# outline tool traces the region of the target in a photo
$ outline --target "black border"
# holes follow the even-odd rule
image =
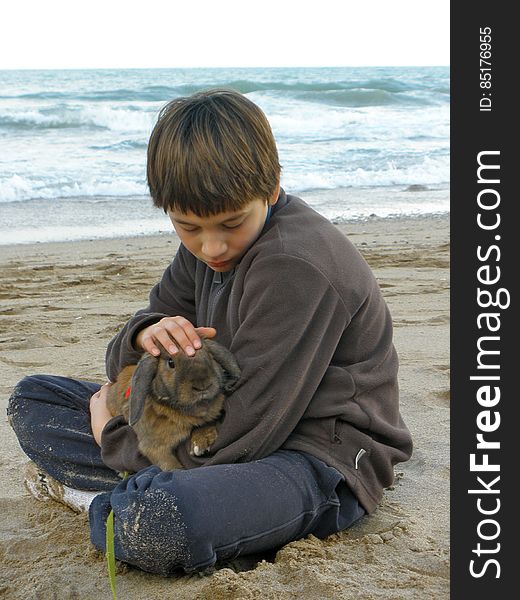
[[[451,3],[451,385],[452,391],[451,426],[451,597],[455,600],[503,599],[517,596],[515,580],[520,567],[516,567],[515,531],[520,530],[518,515],[512,514],[518,502],[513,487],[520,471],[514,468],[519,451],[512,443],[514,434],[520,440],[517,430],[520,396],[514,379],[515,371],[520,372],[515,360],[520,354],[515,342],[520,330],[516,313],[516,297],[512,289],[516,272],[516,257],[520,256],[515,238],[520,238],[518,210],[519,194],[513,187],[520,166],[514,162],[520,154],[513,144],[514,131],[519,129],[517,111],[514,111],[516,67],[514,57],[520,58],[516,42],[519,37],[511,3],[495,2]],[[493,357],[499,368],[501,398],[496,407],[489,409],[500,413],[500,428],[484,437],[500,442],[500,449],[488,451],[490,462],[500,465],[500,472],[479,473],[470,471],[470,453],[477,453],[479,463],[483,450],[476,450],[477,414],[484,409],[477,401],[476,392],[485,382],[470,381],[470,376],[493,373],[477,369],[477,339],[485,334],[499,336],[501,340],[492,342],[501,353]],[[500,163],[500,184],[488,184],[500,194],[500,226],[492,231],[484,231],[477,223],[478,208],[477,198],[484,185],[477,182],[478,154],[483,151],[501,151],[486,161]],[[492,309],[500,314],[500,330],[492,334],[477,328],[478,314],[492,310],[479,307],[477,300],[477,287],[495,292],[500,288],[508,289],[512,297],[510,307]],[[480,87],[480,42],[480,28],[491,27],[491,90]],[[496,519],[501,532],[494,541],[480,540],[477,531],[479,522],[485,518]],[[499,475],[501,481],[492,488],[501,490],[499,494],[469,494],[468,490],[478,488],[477,475],[488,481]],[[478,268],[490,264],[492,275],[500,267],[500,281],[494,286],[480,284],[477,278]],[[496,515],[486,517],[477,510],[477,500],[480,496],[483,507],[496,507],[496,498],[500,499],[500,509]],[[472,577],[469,567],[471,559],[476,560],[474,571],[481,573],[488,558],[497,560],[500,565],[500,577],[496,564],[489,563],[480,578]],[[479,541],[484,549],[494,549],[500,542],[500,551],[478,557],[473,551]],[[492,251],[487,262],[477,258],[477,246],[481,246],[481,257],[492,244],[496,244],[501,251]],[[492,103],[491,111],[480,111],[479,101],[490,92]],[[493,536],[494,524],[488,524],[480,531]]]

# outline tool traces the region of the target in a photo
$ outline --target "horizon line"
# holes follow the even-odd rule
[[[0,66],[0,71],[83,71],[94,70],[98,71],[105,70],[194,70],[221,69],[219,70],[229,69],[319,69],[372,68],[449,68],[451,64],[404,64],[396,65],[374,64],[367,64],[363,65],[307,65],[259,66],[201,66],[183,67],[177,66],[173,67],[119,67],[115,66],[111,67],[6,67]]]

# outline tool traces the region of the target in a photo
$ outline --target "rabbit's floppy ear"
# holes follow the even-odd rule
[[[240,377],[241,371],[235,358],[229,350],[220,344],[206,340],[205,342],[206,346],[215,360],[220,364],[226,373],[227,376],[223,386],[223,391],[228,393]]]
[[[152,384],[158,370],[159,359],[146,352],[139,361],[132,377],[130,397],[129,398],[129,425],[133,426],[141,417],[144,410],[146,396],[151,392]]]

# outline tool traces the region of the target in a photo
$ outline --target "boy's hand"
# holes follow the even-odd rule
[[[108,387],[113,384],[106,383],[90,398],[90,408],[91,426],[94,438],[99,446],[101,446],[101,434],[106,424],[112,419],[112,415],[108,409],[106,402],[107,402]]]
[[[136,337],[135,345],[140,349],[146,351],[155,356],[160,355],[160,350],[157,344],[160,343],[170,355],[174,355],[181,349],[189,356],[193,356],[196,350],[201,347],[201,341],[199,335],[204,335],[205,337],[212,338],[216,336],[216,329],[209,327],[199,327],[195,328],[188,320],[180,316],[166,317],[158,322],[147,327],[140,331]]]

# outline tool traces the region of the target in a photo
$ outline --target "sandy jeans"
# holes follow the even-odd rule
[[[106,466],[90,429],[89,398],[100,388],[98,384],[50,375],[35,375],[24,379],[17,385],[9,401],[8,414],[22,449],[37,465],[59,481],[74,488],[105,491],[93,500],[89,513],[92,544],[103,550],[105,546],[105,521],[112,507],[115,517],[115,552],[117,558],[147,571],[169,576],[180,569],[188,572],[207,569],[218,561],[271,550],[312,533],[318,537],[324,537],[348,527],[365,514],[338,471],[316,458],[301,452],[280,450],[265,458],[247,463],[216,465],[187,470],[163,471],[155,466],[150,466],[122,481],[116,472]]]

